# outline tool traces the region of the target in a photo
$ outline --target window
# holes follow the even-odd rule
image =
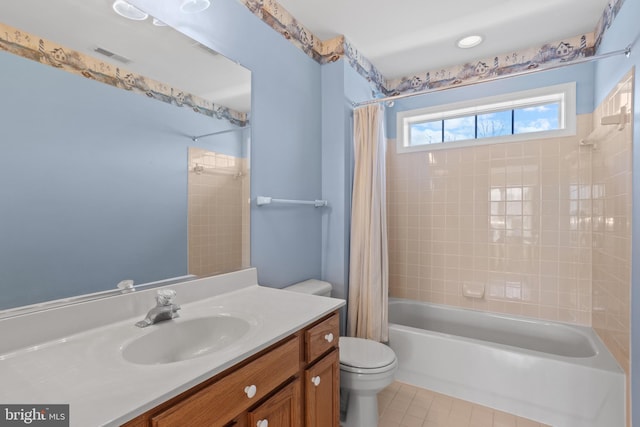
[[[545,88],[480,99],[474,101],[400,112],[397,114],[398,128],[398,152],[406,152],[461,147],[482,144],[519,141],[530,139],[557,137],[575,135],[576,110],[575,105],[575,82]]]

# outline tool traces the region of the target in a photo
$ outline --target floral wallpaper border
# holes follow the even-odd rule
[[[181,107],[188,107],[199,113],[213,118],[224,119],[235,125],[242,127],[248,124],[247,114],[230,109],[194,95],[169,86],[165,84],[134,73],[76,51],[71,50],[53,42],[38,37],[4,24],[0,24],[0,50],[26,58],[122,89],[141,94],[157,100]]]
[[[534,68],[543,68],[552,65],[594,55],[604,34],[619,12],[624,0],[610,0],[597,25],[594,32],[524,50],[507,53],[473,62],[437,70],[429,70],[422,73],[391,80],[387,80],[373,64],[356,49],[354,45],[342,36],[323,42],[304,26],[275,0],[239,0],[253,13],[320,64],[336,61],[344,57],[355,70],[372,84],[374,96],[379,97],[467,83],[501,75],[507,75]]]

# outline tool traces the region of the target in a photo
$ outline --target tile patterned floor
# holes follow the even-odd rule
[[[395,382],[378,394],[379,427],[550,427],[543,424],[513,415],[430,391],[399,382]]]

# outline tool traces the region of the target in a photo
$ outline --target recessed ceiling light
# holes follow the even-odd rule
[[[207,9],[210,5],[210,0],[183,0],[181,4],[180,9],[183,13],[198,13],[203,11]]]
[[[147,19],[148,14],[133,6],[124,0],[115,0],[112,7],[115,12],[120,15],[128,19],[141,21]]]
[[[480,44],[483,40],[482,36],[478,35],[471,35],[460,39],[457,43],[457,47],[465,49],[474,47]]]

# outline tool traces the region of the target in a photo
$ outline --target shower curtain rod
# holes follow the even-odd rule
[[[196,142],[201,138],[232,132],[242,131],[246,129],[250,129],[250,126],[245,126],[245,127],[230,129],[215,132],[207,134],[195,136],[192,136],[191,139],[195,142]]]
[[[577,65],[624,54],[625,56],[629,57],[633,47],[638,40],[638,37],[631,45],[630,43],[625,49],[622,49],[588,57],[584,57],[574,61],[565,63],[559,63],[546,67],[531,69],[526,70],[512,74],[492,77],[481,80],[473,81],[467,83],[463,83],[453,86],[446,86],[415,92],[396,95],[386,97],[351,103],[353,108],[374,104],[393,101],[406,98],[463,87],[515,77],[541,72],[573,65]]]

